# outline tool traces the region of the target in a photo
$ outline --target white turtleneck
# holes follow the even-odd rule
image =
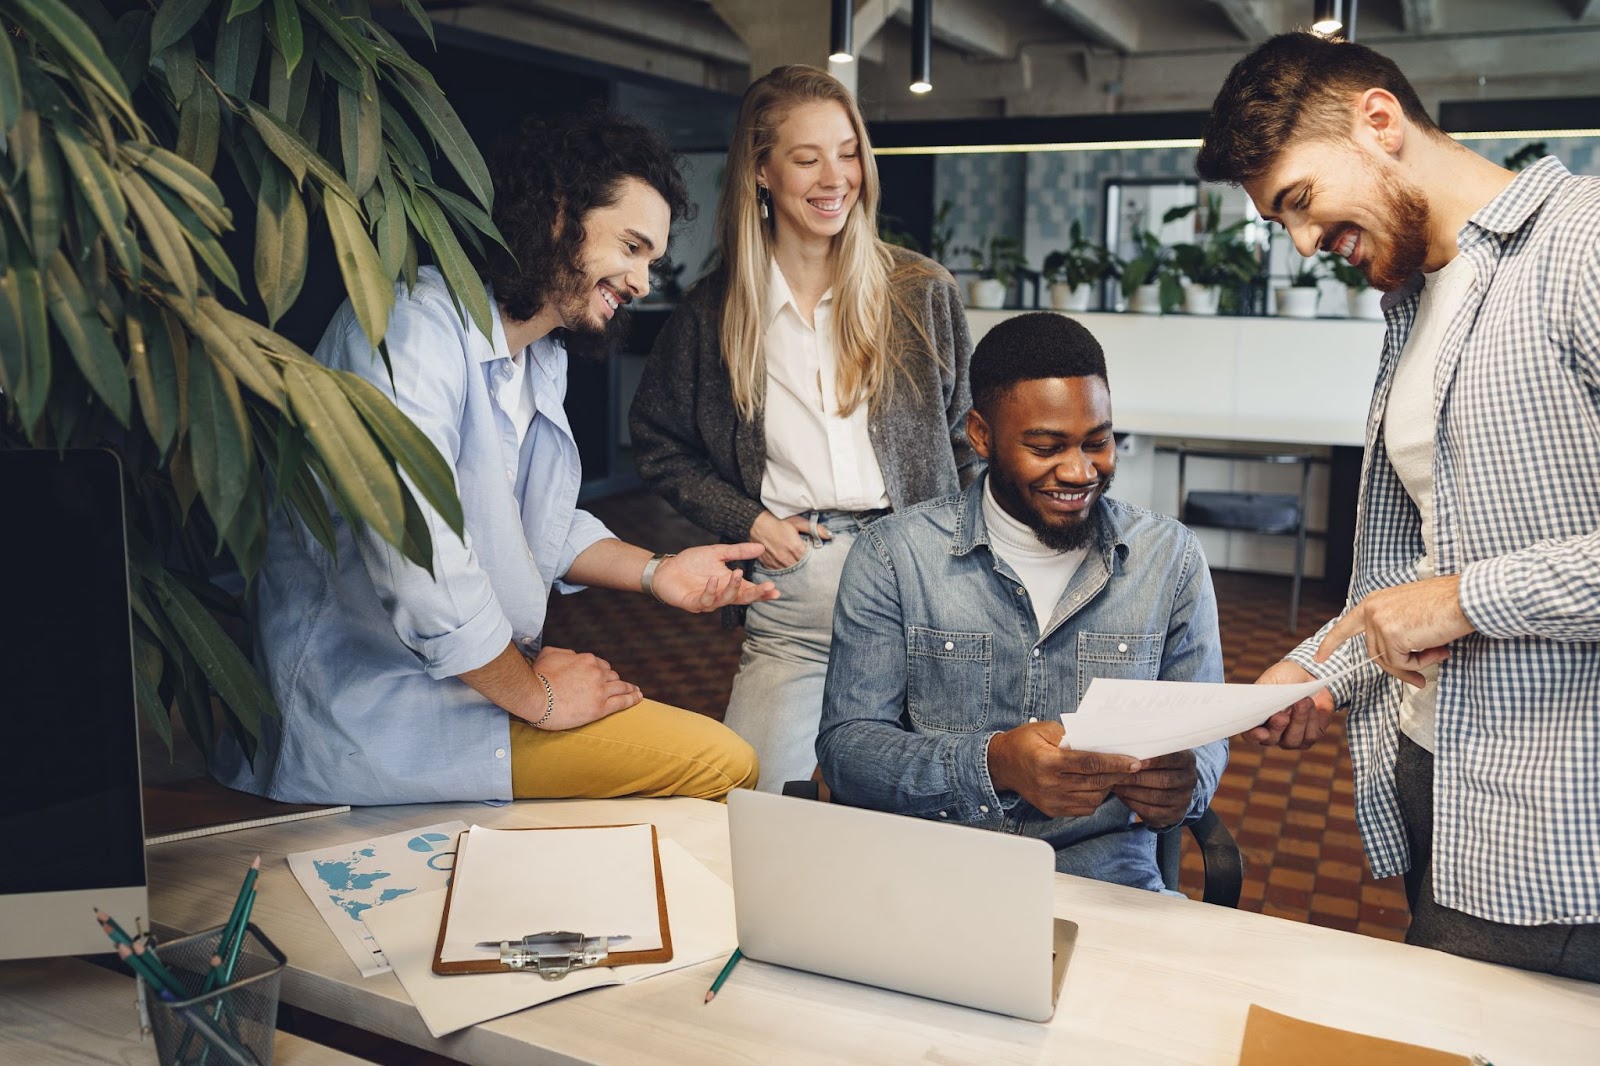
[[[1028,592],[1041,635],[1047,626],[1064,591],[1088,553],[1089,545],[1070,551],[1058,551],[1043,544],[1033,530],[1007,513],[994,498],[986,479],[983,496],[983,512],[989,534],[991,549],[1014,570]]]

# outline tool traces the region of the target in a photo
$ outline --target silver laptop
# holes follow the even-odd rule
[[[749,958],[1036,1021],[1051,1018],[1077,929],[1074,923],[1053,919],[1054,850],[1041,840],[740,789],[728,798],[733,878],[739,945]]]

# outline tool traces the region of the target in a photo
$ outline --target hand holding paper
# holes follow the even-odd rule
[[[1271,716],[1325,688],[1329,683],[1354,674],[1368,665],[1366,661],[1324,678],[1291,685],[1224,684],[1095,678],[1074,713],[1065,717],[1061,745],[1081,751],[1114,753],[1142,760],[1189,749],[1259,726]]]

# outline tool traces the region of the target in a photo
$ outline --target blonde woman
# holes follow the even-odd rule
[[[751,85],[741,103],[716,216],[719,266],[693,288],[659,335],[630,413],[637,468],[648,485],[692,521],[732,542],[757,541],[766,549],[754,565],[759,579],[776,582],[781,597],[749,608],[741,660],[725,721],[759,753],[761,789],[778,792],[786,780],[811,777],[839,574],[858,529],[887,511],[960,491],[980,466],[965,437],[970,339],[957,288],[947,271],[930,260],[877,239],[878,176],[862,118],[848,89],[823,70],[796,65],[777,68]]]

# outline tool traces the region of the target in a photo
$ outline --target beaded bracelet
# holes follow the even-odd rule
[[[545,711],[541,717],[531,722],[531,726],[535,728],[541,727],[552,715],[555,708],[555,700],[552,686],[546,676],[535,670],[535,675],[543,685],[547,699]]]

